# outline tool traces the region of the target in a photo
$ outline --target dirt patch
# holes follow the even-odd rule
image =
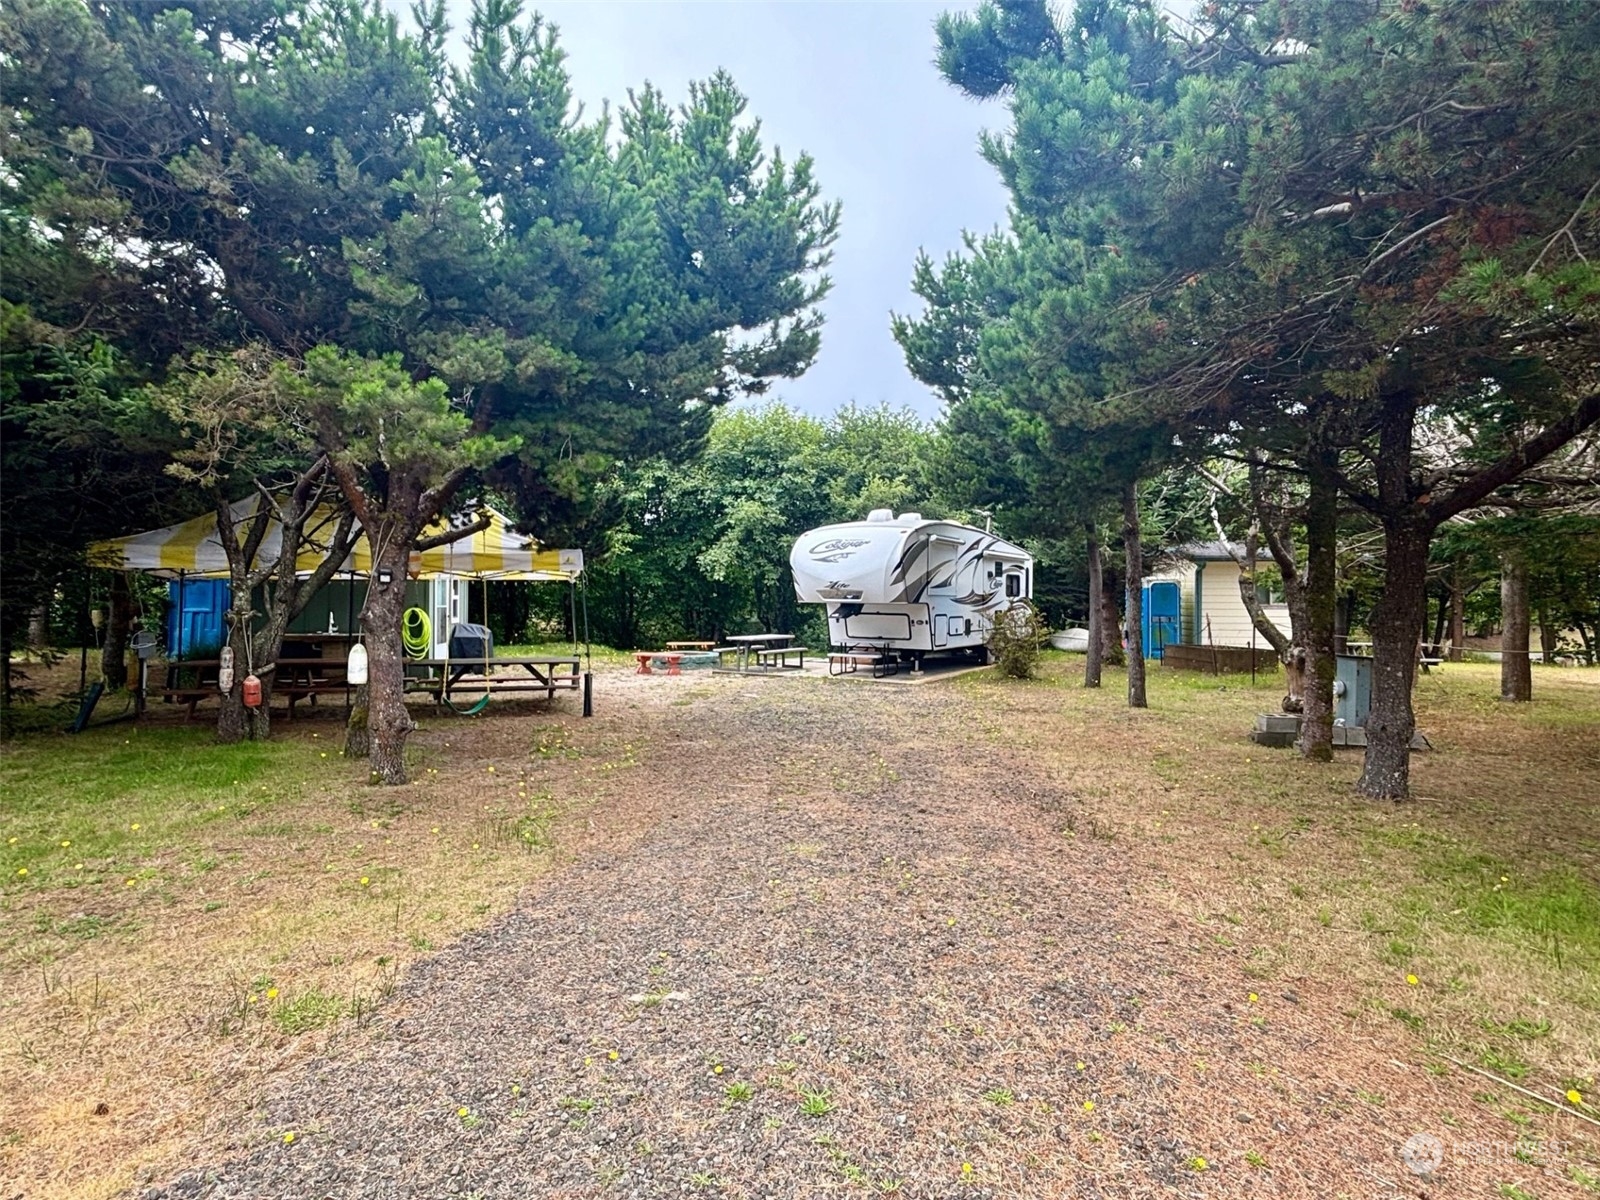
[[[574,864],[530,886],[514,912],[413,966],[367,1030],[347,1030],[308,1065],[274,1076],[255,1110],[226,1124],[211,1161],[152,1194],[165,1197],[362,1196],[803,1196],[866,1191],[921,1196],[1565,1195],[1593,1165],[1578,1123],[1535,1110],[1503,1116],[1510,1093],[1433,1061],[1404,1024],[1351,1019],[1362,992],[1339,974],[1261,958],[1250,926],[1228,924],[1232,870],[1202,886],[1194,846],[1226,858],[1246,830],[1203,842],[1244,765],[1222,756],[1208,773],[1205,737],[1172,713],[1128,713],[1094,698],[1095,729],[1062,708],[1066,689],[957,681],[952,688],[868,689],[805,678],[763,688],[735,678],[640,679],[608,677],[599,718],[637,736],[638,759],[586,816],[586,843]],[[1440,1170],[1417,1175],[1432,1149],[1438,1138]],[[1327,773],[1329,797],[1348,767]]]

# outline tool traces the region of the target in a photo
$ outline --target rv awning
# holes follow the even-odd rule
[[[505,515],[485,506],[489,527],[461,540],[412,555],[407,575],[420,579],[450,576],[516,581],[569,581],[583,571],[583,551],[574,549],[542,549],[536,541],[513,531]],[[90,565],[143,573],[162,578],[228,578],[229,570],[215,515],[209,513],[175,525],[94,544],[90,549]],[[297,558],[297,573],[309,576],[321,562],[336,522],[334,509],[319,509],[307,522],[308,541]],[[344,575],[365,576],[371,572],[370,548],[362,535],[339,571]],[[231,505],[235,527],[242,535],[264,501],[253,495]],[[258,561],[275,559],[281,548],[282,527],[273,517],[262,540]],[[442,531],[447,525],[441,521],[424,532],[425,536]]]

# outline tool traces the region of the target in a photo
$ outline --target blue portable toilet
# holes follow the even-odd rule
[[[193,657],[199,652],[215,651],[225,642],[225,615],[231,604],[231,585],[228,580],[196,579],[169,582],[166,648],[169,656],[187,655]]]
[[[1169,581],[1157,581],[1144,584],[1141,630],[1144,650],[1146,658],[1162,659],[1164,647],[1181,641],[1180,622],[1181,597],[1178,583]]]

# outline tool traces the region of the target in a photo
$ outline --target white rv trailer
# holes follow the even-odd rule
[[[827,604],[830,644],[842,648],[870,647],[918,663],[925,654],[965,650],[985,659],[987,639],[996,616],[1032,594],[1033,559],[1024,549],[982,530],[950,521],[924,520],[919,512],[896,515],[880,508],[861,521],[825,526],[800,535],[789,559],[799,602]]]

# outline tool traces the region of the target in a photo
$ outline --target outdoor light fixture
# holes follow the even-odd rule
[[[393,578],[391,569],[380,567],[377,572],[377,582],[381,585],[387,585],[391,583]]]

